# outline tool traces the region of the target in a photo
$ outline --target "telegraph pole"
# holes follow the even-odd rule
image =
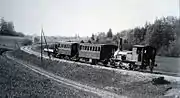
[[[42,28],[42,32],[41,32],[44,38],[45,43],[47,50],[47,54],[48,52],[49,59],[51,59],[49,51],[49,49],[45,36],[43,29]]]
[[[43,48],[42,44],[43,40],[42,42],[43,39],[42,34],[43,30],[41,30],[41,67],[42,65],[43,59],[42,54],[43,56]]]

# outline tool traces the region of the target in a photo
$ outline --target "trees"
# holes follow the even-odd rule
[[[96,43],[100,42],[99,41],[99,37],[96,38]]]
[[[107,38],[112,38],[113,36],[111,28],[110,28],[108,32],[107,33]]]
[[[36,37],[34,37],[34,43],[39,43],[40,42],[40,38]]]
[[[91,40],[88,40],[88,43],[92,43]]]
[[[15,31],[14,30],[14,24],[11,22],[6,22],[2,17],[1,21],[1,25],[0,23],[1,28],[0,33],[2,35],[12,35],[13,36]]]
[[[1,18],[0,27],[0,35],[4,35],[13,36],[24,36],[24,34],[20,32],[17,32],[15,31],[13,22],[8,22],[3,19],[5,18]]]
[[[91,40],[95,40],[95,35],[93,34],[92,33]]]
[[[169,17],[163,17],[155,20],[154,23],[148,23],[147,21],[143,27],[136,27],[132,29],[122,31],[113,36],[111,28],[107,33],[108,34],[102,33],[98,33],[99,43],[101,43],[110,41],[114,41],[111,43],[116,43],[117,45],[118,39],[119,37],[123,37],[126,41],[127,46],[130,47],[135,44],[148,45],[154,46],[157,50],[158,54],[162,55],[171,56],[175,56],[180,55],[180,48],[178,48],[180,44],[180,19],[172,16],[167,16]]]
[[[167,17],[163,17],[155,20],[154,23],[151,24],[147,22],[146,23],[143,27],[137,27],[133,29],[128,30],[124,30],[120,33],[115,36],[120,36],[126,39],[127,39],[127,43],[130,45],[139,44],[146,45],[150,45],[156,47],[158,54],[168,56],[175,56],[180,55],[180,48],[177,47],[179,47],[178,44],[180,44],[180,23],[180,19],[175,17],[169,16]],[[115,37],[112,39],[116,39]],[[178,39],[179,41],[177,41]]]
[[[81,39],[80,43],[84,43],[83,39],[82,41]]]

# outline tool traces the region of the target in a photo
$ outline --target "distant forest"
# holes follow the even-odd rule
[[[13,22],[9,22],[5,20],[3,19],[5,18],[1,18],[0,21],[1,19],[0,24],[0,35],[9,36],[15,36],[24,37],[24,34],[20,32],[17,32],[15,31]]]
[[[137,44],[144,45],[149,45],[153,46],[157,49],[157,53],[160,57],[161,56],[180,57],[180,19],[176,17],[170,16],[167,17],[162,17],[158,19],[155,20],[154,23],[152,23],[146,22],[144,26],[142,27],[136,27],[132,29],[124,30],[114,35],[113,34],[111,28],[107,33],[103,32],[100,32],[96,34],[92,34],[92,35],[91,39],[92,43],[110,43],[117,44],[118,42],[118,40],[121,36],[124,40],[124,44],[123,45],[125,50],[131,50],[133,45]]]

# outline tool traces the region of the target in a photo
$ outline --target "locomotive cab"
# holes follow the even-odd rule
[[[132,60],[136,62],[136,65],[141,65],[143,57],[143,51],[145,47],[146,46],[140,45],[134,45],[132,51]]]
[[[156,50],[154,47],[150,46],[136,45],[134,45],[132,51],[132,60],[135,61],[135,64],[140,66],[140,69],[146,69],[146,68],[148,65],[151,71],[152,71],[154,66],[156,66],[155,62]]]
[[[156,49],[154,47],[150,46],[138,45],[134,45],[132,51],[122,51],[118,49],[115,53],[114,56],[114,60],[115,62],[119,62],[121,67],[125,65],[123,64],[128,64],[127,68],[130,69],[137,70],[142,69],[146,69],[147,65],[149,67],[151,72],[152,72],[153,69],[155,65],[156,67],[157,65],[155,63]]]

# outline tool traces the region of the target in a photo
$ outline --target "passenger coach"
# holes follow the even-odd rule
[[[79,44],[75,42],[57,42],[59,43],[55,44],[54,53],[56,57],[69,59],[73,57],[77,57],[78,56],[78,52]]]
[[[81,43],[79,49],[79,58],[81,59],[85,59],[87,61],[91,60],[93,64],[96,64],[98,62],[103,62],[105,65],[108,61],[110,57],[111,58],[116,50],[117,50],[117,46],[113,45],[101,44],[93,44],[85,43]]]

